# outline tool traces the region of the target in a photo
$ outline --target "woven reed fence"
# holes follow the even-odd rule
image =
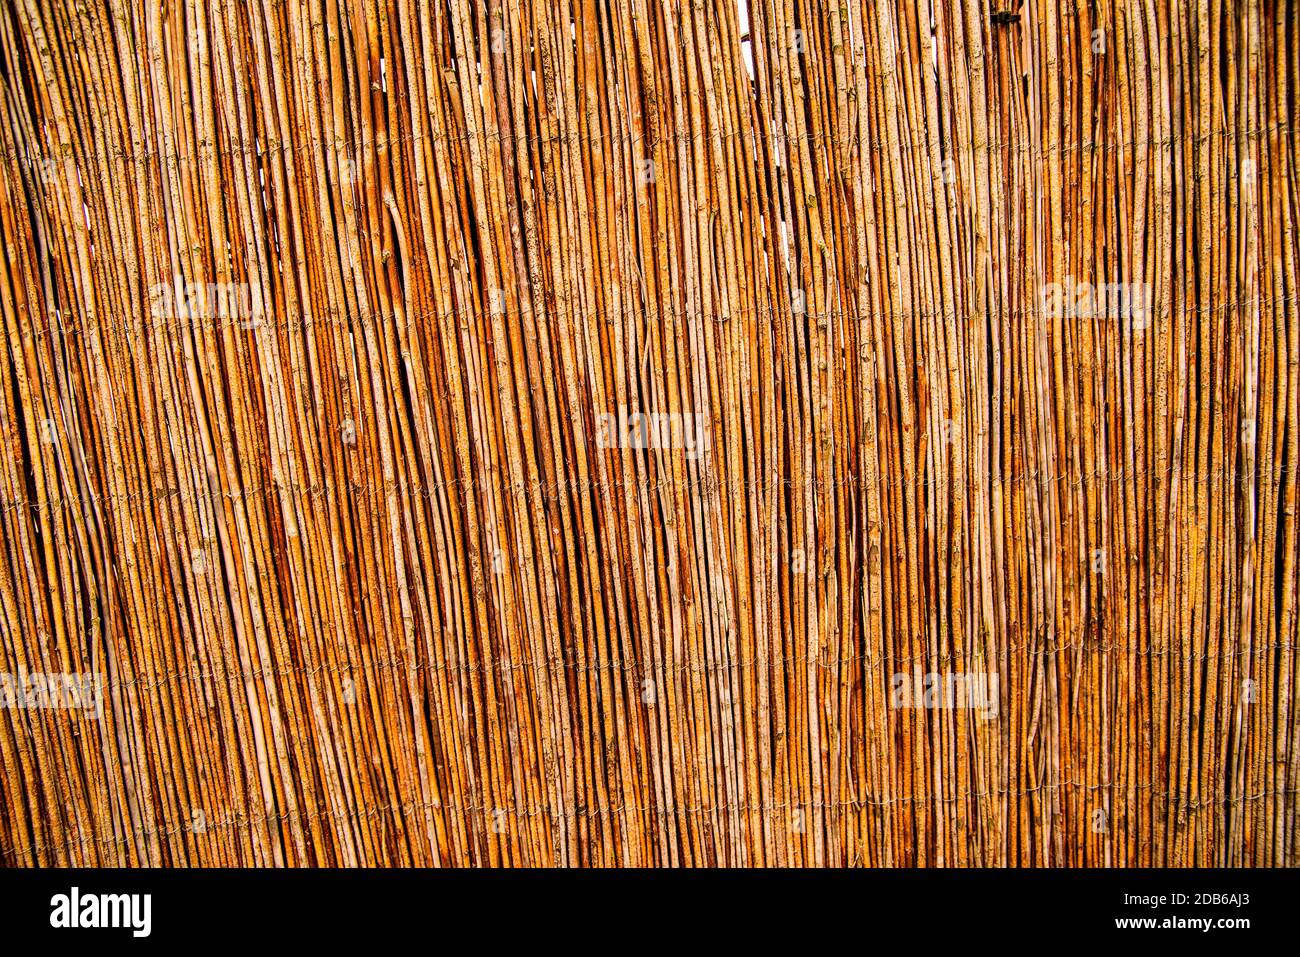
[[[1296,3],[1279,0],[985,0],[442,2],[11,0],[0,15],[3,82],[0,660],[0,859],[9,864],[357,865],[1287,865],[1300,858],[1296,693],[1300,150],[1294,132],[1300,48]],[[98,678],[77,693],[53,694],[57,675]]]

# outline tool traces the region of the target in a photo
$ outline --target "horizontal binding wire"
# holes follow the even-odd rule
[[[611,477],[556,482],[492,480],[475,477],[455,478],[424,484],[400,478],[377,483],[350,481],[340,485],[330,481],[312,485],[288,481],[271,482],[258,486],[223,487],[219,492],[169,487],[120,493],[90,491],[86,494],[43,499],[26,496],[0,498],[0,514],[11,512],[83,511],[88,507],[204,501],[215,505],[219,498],[234,502],[286,495],[300,500],[378,503],[392,492],[418,499],[452,495],[462,499],[470,493],[504,492],[518,499],[529,495],[553,502],[565,494],[590,495],[607,491],[671,492],[704,490],[716,493],[805,490],[827,495],[843,488],[862,490],[868,485],[861,476],[801,481],[779,476],[768,479],[730,479],[708,474],[681,478]],[[966,490],[1021,485],[1043,487],[1058,485],[1086,486],[1142,482],[1152,479],[1176,480],[1180,486],[1259,484],[1284,481],[1290,470],[1284,461],[1276,466],[1251,470],[1226,467],[1195,474],[1181,473],[1175,465],[1162,469],[1099,469],[1064,475],[1033,470],[1026,473],[982,478],[936,475],[912,475],[886,481],[890,487]],[[682,450],[630,449],[617,448],[601,450],[619,456],[644,452],[651,461],[663,452],[668,459]],[[847,463],[864,453],[863,448],[856,445],[842,450]]]
[[[908,666],[924,660],[942,668],[954,663],[987,666],[1013,656],[1069,653],[1080,650],[1098,654],[1113,654],[1143,658],[1170,657],[1180,662],[1231,661],[1242,659],[1247,665],[1272,653],[1296,650],[1296,645],[1287,642],[1251,643],[1249,647],[1228,647],[1216,653],[1192,653],[1179,648],[1095,641],[1090,639],[1057,641],[1045,638],[1040,641],[1003,645],[993,655],[976,648],[965,651],[925,651],[907,655],[889,649],[839,657],[799,655],[755,656],[744,658],[721,656],[704,662],[697,658],[680,662],[600,659],[584,662],[555,655],[544,658],[522,659],[487,659],[485,663],[442,661],[433,663],[395,658],[386,658],[342,664],[325,663],[240,670],[179,669],[152,675],[115,679],[105,683],[102,690],[110,696],[123,691],[154,691],[177,683],[240,682],[325,675],[356,678],[388,671],[415,674],[456,674],[464,677],[532,671],[538,677],[562,672],[619,674],[636,680],[656,678],[663,674],[724,675],[737,670],[772,669],[778,665],[812,667],[827,671],[859,664],[871,665],[871,671]]]
[[[337,310],[251,319],[235,317],[143,317],[130,321],[102,321],[74,324],[53,316],[47,325],[23,321],[18,334],[24,340],[97,335],[103,336],[255,333],[260,330],[308,332],[317,329],[345,329],[352,332],[396,328],[436,318],[439,325],[472,330],[473,322],[483,319],[509,321],[527,317],[536,322],[602,323],[608,325],[638,321],[723,326],[753,322],[784,327],[939,319],[943,321],[1046,320],[1038,308],[1014,305],[995,310],[893,309],[887,306],[878,311],[805,310],[801,313],[766,305],[731,307],[723,311],[688,310],[665,302],[654,309],[624,309],[576,313],[552,307],[492,314],[486,309],[432,309],[410,312],[380,312],[352,315]],[[1268,311],[1300,303],[1300,292],[1291,294],[1252,296],[1241,300],[1170,307],[1162,302],[1153,302],[1151,321],[1154,327],[1164,320]],[[1132,318],[1079,317],[1057,320],[1063,323],[1093,323],[1102,328],[1113,325],[1124,330],[1133,324]],[[1133,339],[1157,340],[1160,330],[1151,328],[1131,330]]]
[[[1186,139],[1198,146],[1218,138],[1231,143],[1259,140],[1274,134],[1291,134],[1297,125],[1289,121],[1281,121],[1240,130],[1225,124],[1200,133],[1139,138],[1119,138],[1114,141],[1091,139],[1049,147],[1034,147],[1025,140],[964,146],[951,152],[944,151],[940,142],[914,137],[894,142],[871,142],[868,132],[849,137],[803,131],[758,131],[755,127],[713,132],[625,132],[616,137],[624,149],[642,144],[682,146],[722,143],[744,137],[755,147],[761,142],[841,151],[854,147],[879,155],[921,156],[942,161],[955,156],[975,156],[983,154],[1013,155],[1037,161],[1057,156],[1167,147],[1183,144]],[[615,138],[613,129],[589,136],[571,130],[548,135],[521,136],[484,127],[478,134],[427,131],[392,134],[359,140],[313,138],[300,143],[283,142],[275,138],[250,143],[233,140],[221,147],[206,144],[191,152],[150,149],[134,151],[114,146],[106,157],[99,153],[69,153],[70,144],[46,154],[29,154],[18,149],[0,150],[0,160],[24,164],[29,171],[33,160],[60,158],[129,165],[197,165],[229,158],[267,158],[305,153],[330,153],[346,158],[369,152],[381,153],[403,145],[425,142],[444,145],[524,143],[535,149],[558,145],[586,149]]]

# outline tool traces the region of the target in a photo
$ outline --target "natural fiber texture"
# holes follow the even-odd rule
[[[0,409],[0,665],[6,673],[102,673],[102,711],[0,708],[0,859],[9,864],[1288,865],[1297,861],[1297,425],[1300,421],[1298,27],[1290,0],[998,1],[705,2],[121,2],[12,0],[0,15],[4,357]],[[978,676],[987,697],[926,697],[928,674]],[[680,416],[638,432],[636,413]]]

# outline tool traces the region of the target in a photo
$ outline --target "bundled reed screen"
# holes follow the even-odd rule
[[[255,2],[13,1],[0,14],[3,117],[0,433],[0,860],[13,865],[1285,865],[1297,862],[1297,466],[1300,378],[1296,3],[1279,0],[854,0],[839,2]]]

